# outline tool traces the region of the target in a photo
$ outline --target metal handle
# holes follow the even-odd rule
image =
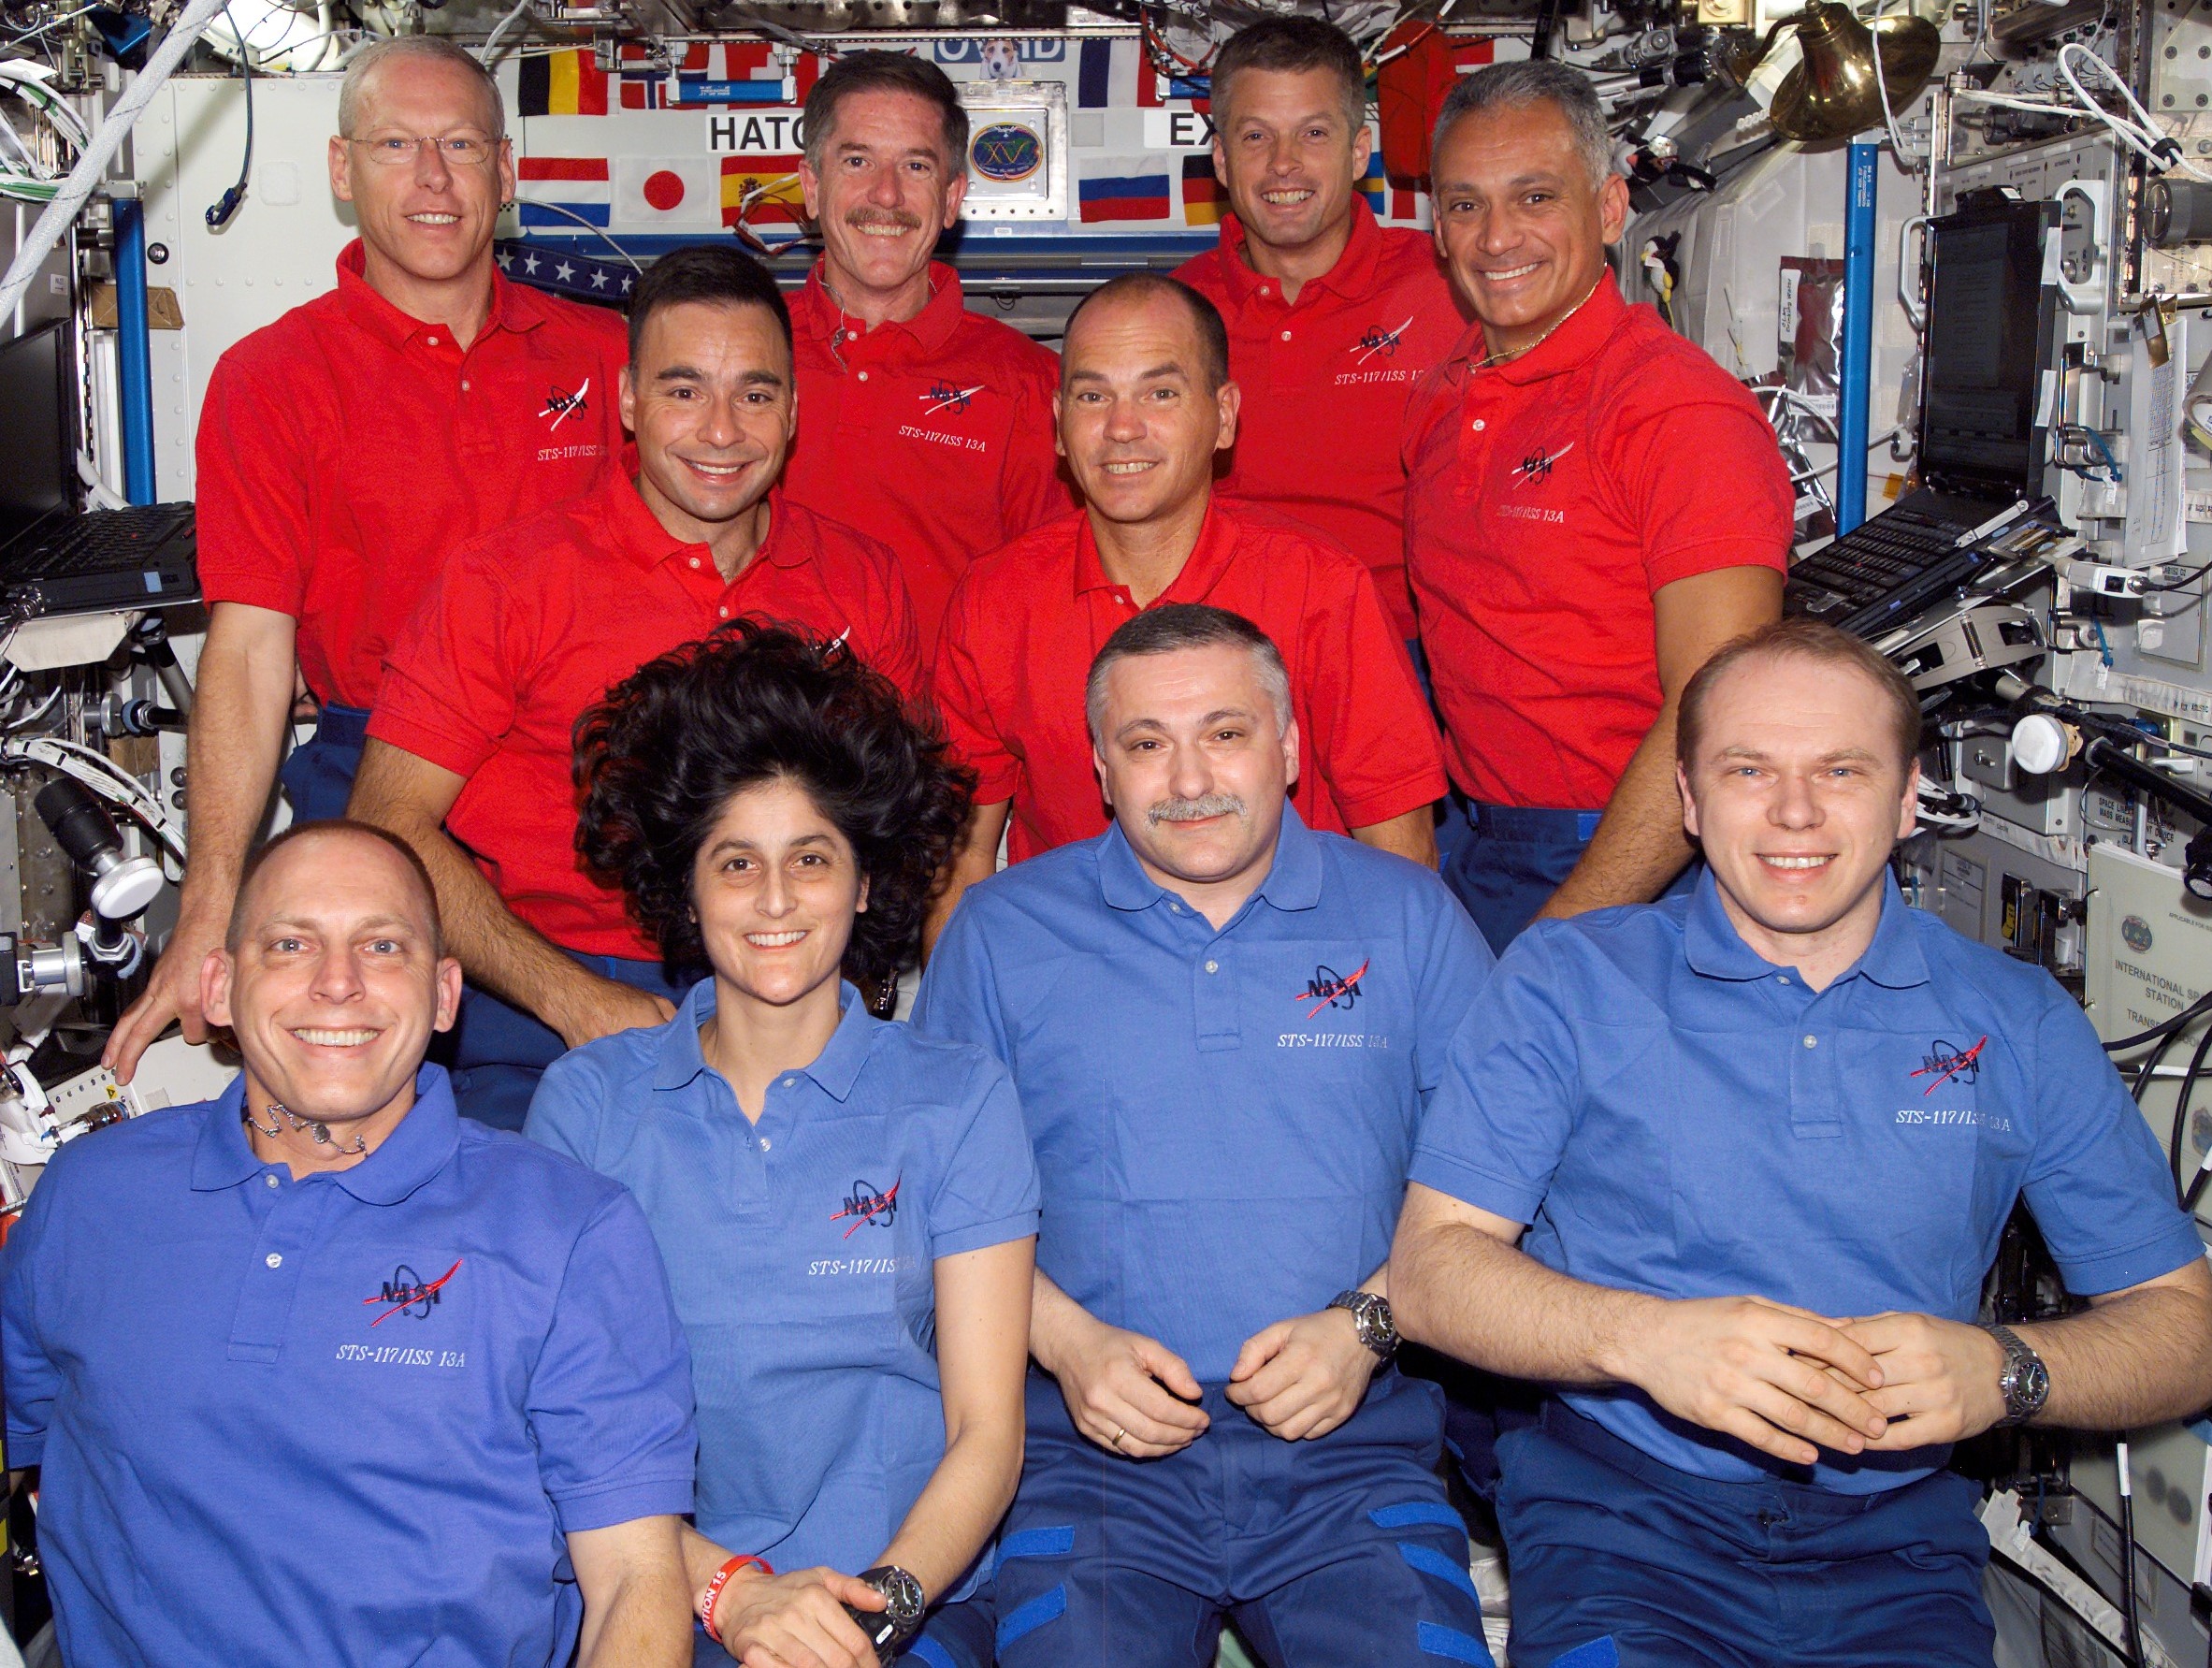
[[[1924,214],[1907,218],[1900,227],[1897,282],[1897,297],[1916,335],[1924,332],[1926,326],[1926,306],[1918,297],[1921,253],[1914,247],[1915,234],[1925,231],[1932,217]],[[1908,260],[1908,251],[1912,252],[1912,258]]]

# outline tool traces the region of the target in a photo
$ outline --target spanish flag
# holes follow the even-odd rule
[[[796,171],[802,157],[791,154],[772,156],[745,155],[721,157],[721,222],[726,226],[735,225],[742,219],[754,225],[800,225],[805,217],[803,194]]]
[[[609,76],[598,67],[592,49],[564,50],[521,59],[518,67],[518,110],[521,117],[546,116],[605,115],[609,109]]]

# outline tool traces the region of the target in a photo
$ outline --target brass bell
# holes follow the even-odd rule
[[[1782,80],[1769,111],[1771,125],[1785,139],[1818,144],[1846,138],[1884,125],[1882,91],[1886,84],[1890,112],[1901,113],[1914,101],[1934,71],[1942,44],[1937,27],[1910,13],[1877,18],[1871,26],[1860,22],[1848,7],[1834,0],[1814,0],[1805,10],[1776,21],[1754,51],[1736,52],[1727,68],[1742,83],[1769,54],[1783,28],[1796,29],[1803,58]],[[1874,62],[1879,51],[1882,84],[1877,84]]]

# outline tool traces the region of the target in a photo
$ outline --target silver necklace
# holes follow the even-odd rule
[[[308,1130],[317,1145],[336,1147],[333,1138],[326,1123],[300,1117],[280,1103],[271,1101],[268,1108],[270,1122],[266,1126],[253,1118],[250,1105],[242,1109],[242,1118],[252,1128],[272,1139],[281,1137],[284,1129],[276,1122],[281,1114],[294,1132]],[[335,1149],[341,1157],[366,1153],[366,1137],[356,1136],[351,1147]]]

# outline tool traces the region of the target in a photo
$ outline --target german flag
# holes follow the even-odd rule
[[[518,107],[521,117],[548,116],[605,115],[609,109],[609,76],[598,67],[591,49],[571,49],[522,59],[518,66]]]
[[[1225,195],[1216,176],[1210,152],[1195,152],[1185,155],[1182,162],[1182,199],[1185,223],[1191,225],[1213,225],[1219,224],[1224,211]]]

